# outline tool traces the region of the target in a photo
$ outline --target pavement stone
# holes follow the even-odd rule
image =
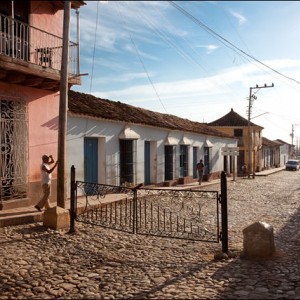
[[[221,260],[215,260],[213,255],[222,249],[220,244],[199,242],[129,234],[86,224],[76,223],[76,234],[69,234],[67,230],[54,230],[43,227],[41,222],[0,228],[0,283],[0,299],[300,299],[300,238],[299,227],[300,223],[299,204],[300,188],[299,184],[300,172],[283,171],[278,173],[253,179],[240,179],[236,181],[228,181],[229,250],[238,255]],[[242,229],[257,221],[265,221],[274,227],[276,254],[268,259],[245,260],[239,255],[242,250],[243,238]],[[201,188],[211,190],[212,186],[204,186]]]

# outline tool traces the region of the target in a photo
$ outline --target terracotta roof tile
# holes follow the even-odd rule
[[[220,118],[212,122],[208,123],[208,125],[213,126],[236,127],[237,126],[243,127],[248,126],[248,120],[237,114],[232,108],[231,111],[227,114]],[[264,127],[262,127],[251,122],[250,121],[251,126],[256,126],[262,128]]]
[[[273,141],[268,139],[264,137],[262,137],[262,145],[267,146],[280,146],[280,143],[276,142],[278,141]]]
[[[277,142],[283,145],[284,144],[291,146],[292,146],[292,145],[280,139],[276,139],[275,142]]]
[[[103,119],[121,121],[131,123],[147,125],[175,130],[179,130],[220,137],[233,138],[233,136],[223,133],[203,123],[200,123],[181,118],[174,115],[166,114],[155,112],[123,103],[99,98],[92,95],[69,90],[68,95],[68,101],[69,111],[75,114],[91,116]]]
[[[85,1],[81,0],[72,0],[71,3],[72,10],[73,9],[77,9],[81,7],[82,6],[86,5]],[[52,5],[58,9],[59,9],[63,10],[64,8],[64,1],[60,1],[56,0],[54,1],[49,1]]]

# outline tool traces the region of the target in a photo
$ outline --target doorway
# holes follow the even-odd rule
[[[84,138],[84,181],[87,182],[94,183],[98,183],[98,138],[93,138],[88,137]]]

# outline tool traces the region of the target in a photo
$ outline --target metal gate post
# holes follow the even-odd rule
[[[137,233],[138,223],[138,205],[137,194],[137,190],[143,186],[143,184],[141,183],[132,188],[133,194],[134,192],[133,201],[133,233]]]
[[[136,233],[137,227],[137,190],[135,187],[133,190],[134,195],[133,198],[133,229],[132,233]]]
[[[70,228],[69,233],[75,233],[75,220],[76,216],[75,205],[75,194],[77,187],[76,188],[75,175],[75,169],[74,165],[72,165],[71,170],[70,190],[71,195],[70,196]]]
[[[228,220],[227,201],[227,185],[226,172],[222,170],[221,177],[221,228],[221,236],[222,248],[222,252],[228,254]]]

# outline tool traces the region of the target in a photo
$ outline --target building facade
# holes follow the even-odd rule
[[[234,137],[216,130],[205,124],[194,122],[174,116],[150,111],[122,103],[98,98],[91,95],[69,91],[68,134],[67,142],[68,146],[68,167],[75,166],[77,180],[115,185],[134,185],[140,183],[146,185],[169,186],[197,181],[196,164],[202,158],[205,165],[205,180],[212,178],[219,178],[221,172],[226,165],[228,173],[233,172],[232,165],[233,158],[221,156],[221,148],[226,146],[231,147],[236,147],[237,141]]]
[[[64,1],[31,1],[27,0],[19,1],[1,0],[0,9],[0,106],[1,110],[0,125],[1,152],[0,161],[0,200],[2,209],[19,206],[27,206],[36,202],[40,195],[40,173],[41,155],[46,154],[51,154],[55,157],[57,153],[57,148],[60,77],[63,38],[63,19]],[[80,84],[78,63],[78,43],[70,42],[69,47],[70,73],[73,75],[69,81],[69,86]],[[72,8],[77,9],[85,3],[81,1],[72,1]],[[52,196],[56,195],[54,189]],[[54,180],[57,176],[54,172]]]
[[[263,136],[262,145],[262,170],[279,167],[284,167],[286,163],[291,157],[292,148],[291,145],[279,139],[272,141],[264,137]]]
[[[290,159],[296,157],[294,156],[293,156],[295,148],[294,145],[288,143],[280,139],[275,139],[277,140],[273,141],[279,144],[279,166],[285,166],[285,165],[289,158]]]
[[[264,137],[263,136],[262,143],[262,170],[267,170],[271,168],[276,168],[274,167],[280,166],[280,144],[274,141],[272,141]]]
[[[262,168],[261,160],[262,154],[262,133],[263,127],[250,122],[235,112],[232,108],[229,113],[218,119],[207,124],[225,133],[233,136],[238,139],[239,155],[237,164],[238,174],[242,175],[242,168],[245,164],[249,171],[259,172]]]

